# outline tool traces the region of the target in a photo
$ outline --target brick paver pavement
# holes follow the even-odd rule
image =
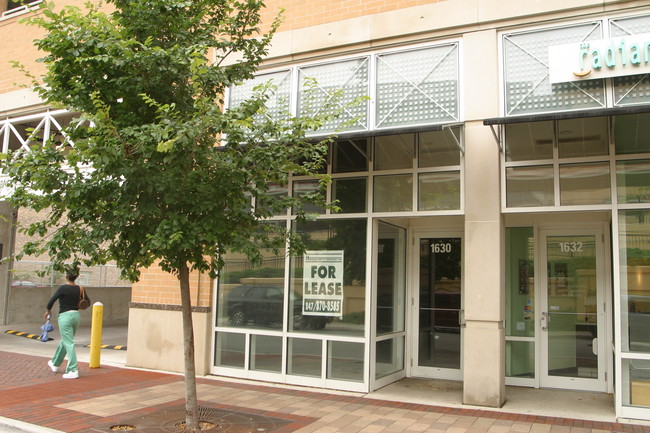
[[[198,391],[201,406],[263,416],[284,420],[284,425],[269,431],[308,433],[360,432],[369,433],[381,432],[484,433],[599,433],[603,432],[650,433],[650,426],[598,422],[572,419],[535,416],[472,409],[454,408],[377,400],[354,396],[225,381],[208,378],[198,378]],[[68,432],[110,432],[112,427],[168,408],[183,405],[184,395],[182,376],[155,372],[103,366],[98,369],[90,369],[87,364],[80,363],[80,380],[62,380],[60,374],[53,374],[46,365],[46,358],[0,351],[0,416]],[[157,431],[141,429],[136,424],[134,432]]]

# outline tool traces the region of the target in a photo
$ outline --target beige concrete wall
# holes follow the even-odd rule
[[[465,404],[499,407],[505,402],[505,350],[503,274],[503,240],[504,228],[501,216],[500,193],[500,150],[490,129],[482,124],[481,119],[499,114],[498,77],[497,32],[492,29],[466,35],[463,40],[464,74],[462,85],[466,119],[465,128],[465,214],[464,283],[464,315],[466,324],[463,341],[463,400]]]
[[[127,362],[127,366],[175,372],[184,372],[184,361],[183,330],[181,312],[168,310],[137,308],[131,308],[129,318]],[[197,375],[204,375],[209,373],[210,369],[211,337],[211,324],[212,312],[202,313],[196,312],[192,314],[194,331],[196,371]]]

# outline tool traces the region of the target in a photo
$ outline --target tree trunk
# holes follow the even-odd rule
[[[179,274],[181,298],[184,344],[185,383],[186,401],[186,430],[191,432],[200,431],[198,415],[198,407],[196,385],[196,377],[193,328],[189,281],[189,268],[187,264],[183,264],[179,270]]]

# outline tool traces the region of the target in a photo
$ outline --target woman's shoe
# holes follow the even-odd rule
[[[59,371],[59,367],[55,366],[51,360],[49,360],[47,364],[51,368],[52,372],[57,373]]]
[[[79,378],[79,375],[78,370],[74,370],[67,373],[64,373],[62,376],[63,379],[75,379]]]

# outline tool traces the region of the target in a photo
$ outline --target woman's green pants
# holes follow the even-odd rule
[[[59,330],[61,338],[61,341],[56,350],[52,360],[53,365],[59,367],[67,354],[68,362],[65,372],[76,371],[78,367],[77,358],[74,345],[74,338],[80,322],[80,311],[72,310],[59,314],[58,319]]]

